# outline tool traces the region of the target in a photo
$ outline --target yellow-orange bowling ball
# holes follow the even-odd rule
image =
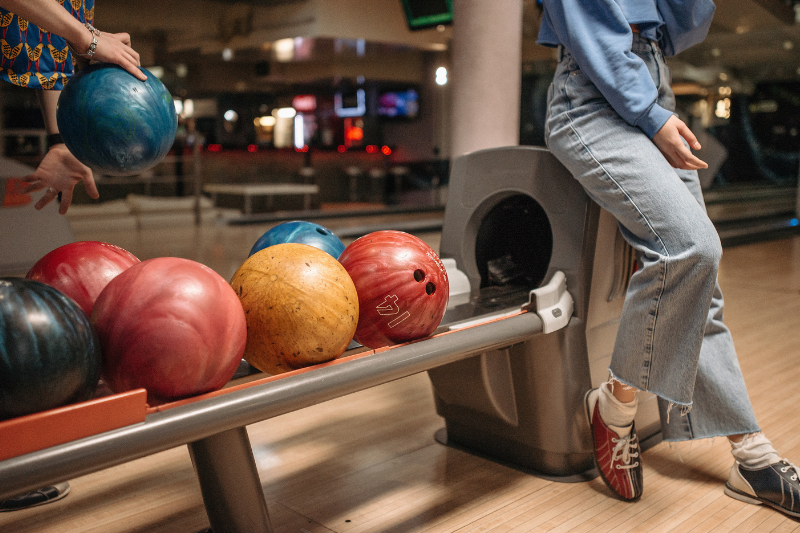
[[[247,341],[243,358],[253,366],[266,373],[276,374],[336,359],[344,352],[351,341],[357,327],[359,315],[358,298],[354,284],[344,267],[328,253],[304,244],[287,243],[270,246],[249,257],[232,276],[231,284],[244,307],[247,324]]]

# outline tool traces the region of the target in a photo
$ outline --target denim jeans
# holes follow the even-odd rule
[[[674,441],[759,431],[729,331],[723,322],[723,298],[716,279],[722,250],[718,234],[706,213],[697,172],[672,168],[655,145],[640,129],[625,122],[584,74],[568,51],[561,47],[560,60],[549,91],[545,138],[549,149],[565,165],[594,201],[613,215],[618,222],[623,236],[638,251],[639,267],[631,279],[623,307],[609,372],[619,381],[658,396],[664,440]],[[634,33],[632,51],[646,63],[659,92],[658,104],[674,112],[675,102],[669,69],[657,44]]]

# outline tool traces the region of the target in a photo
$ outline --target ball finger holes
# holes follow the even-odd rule
[[[414,277],[415,281],[420,282],[424,281],[426,275],[424,271],[420,269],[416,269],[414,272]],[[425,288],[427,294],[430,295],[434,294],[436,290],[436,286],[435,283],[429,281],[426,285]]]

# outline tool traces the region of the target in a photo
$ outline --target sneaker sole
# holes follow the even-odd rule
[[[767,500],[760,499],[744,493],[738,490],[726,483],[724,490],[724,493],[728,496],[732,498],[746,503],[758,505],[767,505],[789,516],[796,518],[800,518],[800,513],[787,510],[772,502]]]
[[[641,498],[641,494],[634,498],[628,499],[619,495],[605,476],[597,460],[596,453],[596,444],[594,436],[594,432],[592,429],[592,417],[589,410],[589,394],[596,389],[591,389],[584,395],[584,410],[588,421],[593,444],[593,463],[601,478],[617,499],[626,502],[636,502]]]

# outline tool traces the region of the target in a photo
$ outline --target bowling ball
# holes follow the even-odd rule
[[[57,289],[73,299],[87,315],[91,315],[92,309],[97,296],[113,278],[131,266],[140,262],[133,254],[121,248],[111,244],[93,241],[79,241],[56,248],[37,261],[27,274],[26,278],[45,283]]]
[[[271,246],[250,256],[234,274],[231,284],[241,302],[247,316],[248,336],[244,357],[250,364],[267,373],[276,374],[338,358],[347,348],[353,337],[359,317],[358,298],[355,287],[346,270],[329,254],[311,246],[294,242]]]
[[[164,85],[151,73],[142,68],[148,79],[142,82],[116,64],[96,63],[77,73],[67,84],[59,97],[56,114],[57,123],[65,145],[76,158],[97,172],[109,175],[130,175],[143,172],[160,162],[173,145],[177,129],[177,118],[172,97]]]
[[[232,377],[242,358],[247,335],[244,313],[235,293],[221,276],[206,266],[187,259],[164,257],[146,260],[129,268],[110,281],[97,298],[91,318],[99,337],[103,356],[102,377],[112,391],[119,392],[141,387],[148,390],[148,402],[156,404],[219,389]]]
[[[445,268],[438,256],[427,244],[415,236],[400,231],[379,231],[362,236],[346,247],[339,260],[350,275],[355,284],[359,299],[360,317],[355,336],[356,341],[370,348],[377,348],[410,341],[428,336],[437,328],[446,310],[449,294],[449,284]]]
[[[264,233],[256,242],[249,253],[250,256],[263,249],[276,244],[293,243],[306,244],[325,251],[337,259],[345,247],[341,240],[327,228],[311,222],[303,221],[293,221],[280,224]]]
[[[87,316],[74,301],[49,285],[27,279],[6,277],[0,279],[0,420],[16,417],[50,409],[92,398],[99,380],[101,365],[100,346]]]

